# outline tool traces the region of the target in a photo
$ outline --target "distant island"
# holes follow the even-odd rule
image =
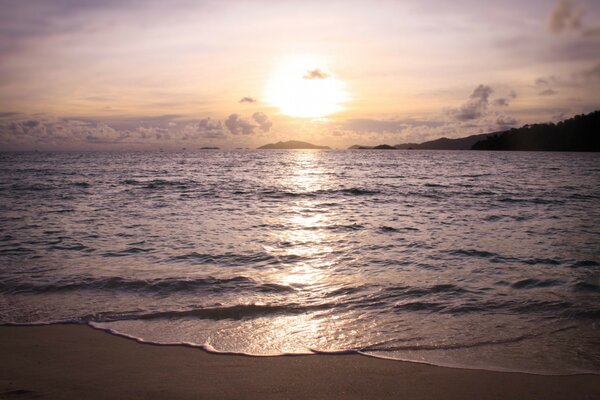
[[[550,123],[527,125],[491,135],[484,140],[479,141],[472,146],[472,150],[509,150],[532,151],[562,151],[595,152],[600,151],[600,111],[596,111],[586,115],[579,115],[556,124]]]
[[[260,149],[330,149],[330,147],[324,146],[320,146],[305,142],[299,141],[290,140],[285,142],[279,141],[281,142],[267,144],[257,148]]]
[[[354,145],[350,147],[349,148],[349,149],[370,150],[397,150],[397,147],[388,145],[386,144],[381,144],[383,145],[373,146],[368,146]]]
[[[556,124],[552,123],[534,124],[503,131],[479,134],[469,136],[461,138],[451,139],[444,137],[434,140],[421,143],[407,143],[391,146],[386,144],[375,146],[352,145],[349,149],[356,150],[387,150],[404,149],[427,150],[516,150],[539,151],[583,151],[596,152],[600,151],[600,111],[595,111],[586,115],[579,115]]]
[[[201,147],[200,150],[219,150],[219,147],[212,147],[208,146],[210,147]]]

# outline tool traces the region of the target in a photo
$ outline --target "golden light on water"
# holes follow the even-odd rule
[[[304,56],[286,59],[274,73],[268,83],[265,90],[265,98],[268,104],[278,108],[283,114],[294,117],[311,118],[323,117],[344,109],[343,104],[349,99],[344,82],[340,80],[326,67],[324,62],[316,57]]]
[[[298,260],[282,271],[278,278],[285,285],[311,285],[328,278],[324,273],[331,260],[330,253],[334,250],[330,243],[331,239],[329,232],[322,228],[329,225],[329,217],[324,209],[317,208],[318,204],[312,198],[300,198],[286,214],[281,216],[282,225],[293,227],[277,234],[277,242],[281,244],[276,251],[278,255],[292,256]],[[325,186],[327,178],[322,168],[319,164],[320,160],[319,152],[311,151],[299,151],[291,154],[294,159],[285,184],[291,191],[302,193],[322,190]]]

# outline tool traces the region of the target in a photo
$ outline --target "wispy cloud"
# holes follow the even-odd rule
[[[539,95],[544,96],[552,96],[557,94],[558,92],[550,88],[544,90],[540,92],[539,91]]]
[[[493,93],[493,89],[489,86],[481,84],[474,89],[474,90],[467,101],[462,106],[457,109],[450,110],[450,115],[454,117],[456,120],[465,121],[477,119],[483,116],[486,112],[488,107],[490,95]]]
[[[314,79],[325,79],[329,78],[330,75],[318,68],[316,69],[310,70],[306,72],[306,73],[303,77],[303,79],[311,80]]]
[[[256,103],[257,101],[258,100],[252,97],[242,97],[239,101],[239,103]]]

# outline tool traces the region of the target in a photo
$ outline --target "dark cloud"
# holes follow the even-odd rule
[[[581,19],[583,15],[583,10],[575,6],[571,0],[559,0],[557,3],[550,16],[550,30],[555,33],[571,30],[577,30],[581,29]]]
[[[599,63],[594,66],[593,67],[582,72],[581,75],[584,79],[600,79],[600,63]]]
[[[575,1],[567,0],[559,0],[557,3],[550,16],[549,27],[551,32],[555,33],[570,32],[574,32],[585,37],[596,37],[600,36],[600,27],[590,27],[583,24],[582,20],[586,13],[584,9],[577,5]]]
[[[256,103],[257,101],[258,100],[252,97],[248,97],[246,96],[239,100],[239,103]]]
[[[510,116],[500,116],[496,119],[496,123],[498,127],[502,130],[510,129],[511,128],[517,126],[518,122],[518,120]]]
[[[540,92],[539,95],[544,96],[552,96],[558,93],[558,92],[550,88],[549,88]]]
[[[466,103],[463,104],[460,108],[451,110],[450,115],[458,121],[467,121],[480,118],[485,115],[488,107],[490,95],[493,93],[493,89],[489,86],[480,84],[472,93]]]
[[[514,90],[510,90],[505,97],[495,99],[490,103],[494,106],[501,107],[506,107],[510,105],[510,101],[516,98],[517,98],[517,94]]]
[[[237,114],[231,114],[225,121],[225,125],[231,134],[237,135],[240,134],[245,135],[249,135],[253,134],[256,126],[248,121],[243,119]]]
[[[259,129],[263,131],[264,132],[269,132],[273,124],[272,123],[269,119],[267,115],[261,112],[255,112],[252,116],[252,117],[257,124],[258,122]]]
[[[28,120],[21,123],[25,126],[29,128],[33,128],[40,125],[40,121],[36,120]]]
[[[307,80],[316,79],[327,79],[330,75],[318,68],[317,69],[309,70],[303,77],[303,79],[309,79]]]
[[[2,119],[15,117],[20,114],[19,113],[13,112],[0,112],[0,119]]]

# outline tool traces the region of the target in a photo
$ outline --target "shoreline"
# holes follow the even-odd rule
[[[585,399],[600,398],[600,376],[591,374],[573,375],[539,375],[516,372],[504,372],[442,367],[427,364],[385,359],[358,354],[322,354],[261,357],[245,355],[211,353],[198,346],[147,343],[86,325],[59,324],[31,326],[0,326],[0,398],[48,398],[57,399],[80,398],[98,399],[119,398],[222,399],[287,398],[360,399],[364,398],[453,399],[497,399],[516,398],[539,399]]]

